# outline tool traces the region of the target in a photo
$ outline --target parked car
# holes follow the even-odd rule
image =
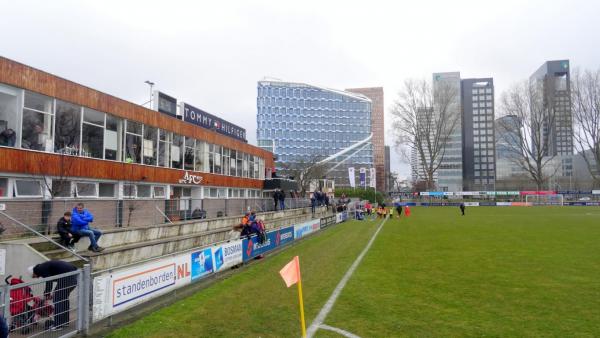
[[[589,197],[583,197],[579,198],[579,201],[589,201],[592,199]]]

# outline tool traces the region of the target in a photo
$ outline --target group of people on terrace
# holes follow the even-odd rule
[[[99,230],[91,227],[90,225],[94,220],[94,216],[89,210],[84,208],[84,203],[78,203],[72,210],[64,213],[57,223],[57,230],[61,240],[61,244],[73,251],[75,251],[75,244],[79,241],[81,237],[89,237],[90,243],[88,250],[95,252],[100,252],[105,249],[98,245],[98,241],[103,233]]]

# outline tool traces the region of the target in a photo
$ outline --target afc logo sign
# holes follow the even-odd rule
[[[198,185],[202,183],[203,179],[203,177],[202,176],[190,174],[188,171],[186,171],[182,179],[179,180],[179,183],[192,184],[196,184]]]

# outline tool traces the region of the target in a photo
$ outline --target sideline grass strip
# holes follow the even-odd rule
[[[600,335],[600,209],[592,207],[574,207],[494,208],[467,208],[467,216],[461,217],[458,208],[412,208],[413,214],[407,219],[388,221],[372,247],[342,293],[325,323],[348,331],[363,337],[445,337],[468,336],[521,337],[591,337]],[[335,333],[319,330],[316,337],[339,337]]]
[[[286,288],[278,273],[282,266],[294,256],[299,254],[302,272],[305,309],[307,321],[311,322],[344,274],[368,242],[380,221],[351,221],[339,224],[302,241],[295,245],[241,272],[198,293],[113,332],[107,337],[288,337],[300,335],[297,295],[295,290]]]

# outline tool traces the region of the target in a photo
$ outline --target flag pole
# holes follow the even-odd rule
[[[304,315],[303,299],[302,292],[302,286],[300,270],[299,258],[297,257],[298,262],[297,266],[298,270],[298,284],[297,282],[298,290],[299,301],[300,313],[300,317],[302,332],[302,337],[305,338],[306,336],[305,318]]]

